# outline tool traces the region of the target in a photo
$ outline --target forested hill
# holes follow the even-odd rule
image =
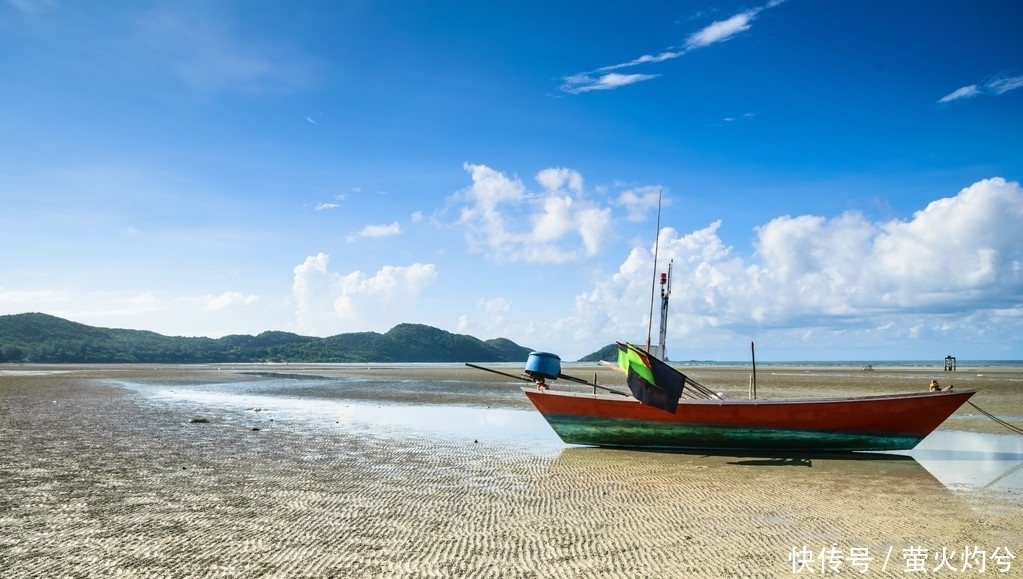
[[[617,343],[612,343],[597,351],[580,358],[580,362],[612,361],[613,362],[618,360],[618,351],[619,349]]]
[[[456,334],[420,324],[400,324],[383,334],[371,332],[341,334],[324,338],[303,336],[287,332],[269,331],[256,335],[231,335],[216,339],[201,337],[170,337],[147,331],[93,327],[42,313],[27,313],[0,316],[0,362],[75,363],[179,363],[308,362],[362,363],[379,362],[524,362],[531,350],[504,338],[482,341],[472,336]]]

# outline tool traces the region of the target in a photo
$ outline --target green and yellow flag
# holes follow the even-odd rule
[[[627,374],[627,383],[634,397],[646,404],[674,413],[682,393],[686,379],[685,375],[679,372],[662,361],[633,345],[618,343],[619,351],[618,363]]]

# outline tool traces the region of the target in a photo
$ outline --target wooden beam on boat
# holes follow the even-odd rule
[[[577,383],[582,384],[623,396],[629,397],[632,395],[623,391],[608,387],[582,379],[559,373],[558,378]],[[529,382],[536,382],[532,378],[521,375],[516,375],[485,367],[469,363],[465,363],[466,366],[477,369],[493,373],[514,379]]]
[[[581,384],[583,384],[604,390],[605,391],[624,396],[631,397],[631,394],[612,388],[603,386],[596,383],[595,380],[592,382],[563,374],[559,374],[558,378]]]
[[[514,379],[529,382],[533,382],[534,380],[525,376],[519,375],[515,375],[485,367],[476,365],[471,363],[465,363],[466,366],[477,369],[493,373]]]

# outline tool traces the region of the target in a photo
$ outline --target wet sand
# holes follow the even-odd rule
[[[924,548],[926,574],[975,575],[980,558],[963,559],[963,549],[971,546],[986,553],[987,576],[1023,576],[1023,497],[1012,491],[950,489],[913,459],[686,455],[569,447],[550,443],[550,431],[510,441],[433,435],[393,428],[368,429],[340,421],[314,424],[295,415],[221,405],[204,408],[175,403],[150,395],[145,385],[202,389],[209,384],[252,383],[263,395],[401,405],[458,405],[529,410],[529,403],[507,379],[463,368],[431,366],[250,366],[221,367],[61,366],[0,366],[0,568],[4,577],[776,577],[793,575],[793,551],[819,575],[822,548],[846,557],[863,548],[870,561],[837,560],[842,576],[915,576],[907,549]],[[932,376],[947,382],[940,369],[854,371],[799,367],[758,369],[760,397],[870,393],[924,388]],[[976,404],[1003,417],[1023,417],[1023,375],[1018,368],[955,372],[955,387],[981,387]],[[703,384],[744,397],[748,368],[685,369]],[[943,430],[1006,432],[968,407],[941,426]],[[565,367],[567,372],[613,385],[618,380],[604,369]],[[999,573],[998,562],[1010,561],[1009,573]],[[1007,548],[1017,559],[995,560]]]

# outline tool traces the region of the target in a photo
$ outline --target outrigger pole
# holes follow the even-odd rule
[[[558,378],[581,384],[585,384],[594,388],[604,390],[616,394],[628,397],[632,395],[623,391],[597,384],[595,379],[591,382],[578,378],[559,373]],[[534,378],[527,377],[522,375],[516,375],[481,366],[466,362],[465,365],[469,367],[493,373],[514,379],[534,383]]]

